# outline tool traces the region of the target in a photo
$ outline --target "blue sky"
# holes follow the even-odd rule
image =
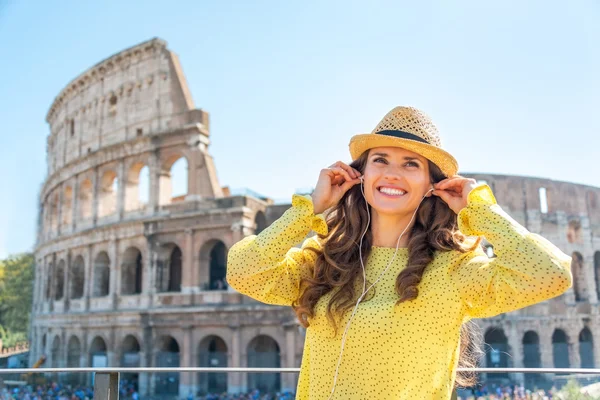
[[[46,174],[45,140],[49,130],[44,117],[55,96],[71,79],[101,60],[121,50],[156,36],[164,39],[179,56],[197,107],[211,112],[211,152],[214,156],[221,185],[236,188],[246,187],[277,199],[288,199],[296,189],[313,187],[320,169],[338,160],[348,161],[347,143],[353,134],[369,132],[389,109],[397,105],[414,105],[430,114],[440,129],[445,147],[458,158],[462,172],[485,172],[536,176],[600,186],[598,162],[600,142],[600,23],[600,3],[596,1],[405,1],[232,1],[146,2],[14,1],[0,0],[0,88],[0,166],[4,182],[0,205],[0,257],[32,249],[36,229],[38,192]]]

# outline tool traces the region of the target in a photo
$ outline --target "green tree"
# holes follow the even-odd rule
[[[32,305],[33,284],[34,276],[34,259],[32,254],[26,253],[9,257],[0,263],[0,324],[9,332],[13,334],[23,333],[27,333],[29,329],[30,312]]]

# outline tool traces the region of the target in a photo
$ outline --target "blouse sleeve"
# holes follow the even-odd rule
[[[310,274],[306,264],[314,264],[317,255],[307,248],[322,249],[318,236],[313,236],[305,240],[308,234],[312,231],[325,236],[328,231],[327,225],[322,215],[314,215],[313,204],[310,196],[293,195],[292,206],[278,219],[259,234],[246,237],[230,248],[228,255],[226,281],[237,291],[263,303],[278,305],[290,305],[298,298],[301,278]],[[300,248],[296,247],[299,243],[303,243]]]
[[[528,231],[501,209],[488,185],[482,185],[473,189],[469,195],[467,205],[458,215],[459,230],[467,236],[484,236],[493,246],[495,257],[489,259],[480,246],[475,250],[462,254],[459,260],[450,267],[451,278],[459,292],[465,307],[467,316],[473,318],[485,318],[519,309],[558,296],[572,286],[571,258],[543,237]]]

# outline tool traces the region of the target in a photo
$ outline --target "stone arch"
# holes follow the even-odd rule
[[[215,335],[211,335],[204,338],[199,345],[199,367],[227,367],[228,348],[225,342],[221,337]],[[227,373],[199,373],[198,381],[200,391],[205,394],[210,393],[214,394],[227,392]]]
[[[594,273],[596,285],[597,298],[600,299],[600,251],[596,251],[594,254]]]
[[[267,226],[266,216],[265,216],[264,212],[260,211],[258,211],[255,216],[255,234],[257,235],[263,231]]]
[[[121,268],[121,293],[127,295],[138,294],[142,293],[143,260],[141,251],[135,247],[129,247],[125,252],[123,256],[123,262]]]
[[[490,368],[508,368],[508,340],[502,328],[489,328],[486,332],[484,338],[486,345],[486,366]],[[508,373],[499,373],[493,375],[493,377],[502,378],[508,377]]]
[[[62,354],[62,350],[60,337],[57,334],[54,338],[52,343],[51,354],[52,367],[55,368],[61,367],[61,362],[60,355]]]
[[[54,299],[58,301],[59,300],[63,299],[64,295],[64,282],[65,262],[62,258],[58,264],[56,269],[54,272]]]
[[[139,161],[131,165],[127,173],[127,179],[125,185],[125,211],[135,211],[144,209],[148,205],[149,189],[149,169],[145,162]]]
[[[121,348],[121,359],[120,361],[121,367],[130,368],[136,368],[141,366],[141,347],[137,338],[133,335],[129,334],[123,340]],[[125,384],[133,386],[134,390],[138,391],[139,381],[139,374],[135,373],[123,373],[121,378]]]
[[[63,196],[62,210],[61,215],[62,213],[62,219],[61,223],[64,228],[69,228],[72,222],[73,204],[73,191],[71,186],[67,186],[64,191]]]
[[[94,268],[93,297],[99,297],[108,296],[110,289],[110,259],[108,255],[105,251],[101,251],[96,257],[94,263]]]
[[[227,251],[225,244],[220,240],[214,239],[208,241],[202,245],[200,252],[200,269],[208,272],[208,282],[205,283],[203,288],[206,290],[226,290],[227,286],[226,277]]]
[[[82,346],[80,341],[76,335],[72,335],[68,341],[67,350],[67,368],[75,368],[80,367]]]
[[[155,361],[156,367],[180,367],[180,348],[178,342],[171,336],[167,335],[159,338],[157,342],[157,351]],[[179,373],[176,372],[172,373],[164,373],[155,375],[156,379],[155,394],[162,395],[179,395]]]
[[[93,187],[92,183],[90,179],[85,179],[80,183],[79,194],[79,205],[78,203],[79,211],[79,218],[82,220],[87,220],[92,218],[93,214]]]
[[[173,243],[168,243],[161,246],[158,252],[157,269],[157,287],[160,292],[181,292],[181,287],[182,269],[183,265],[182,252],[179,246]]]
[[[84,294],[85,278],[85,263],[83,257],[80,255],[75,258],[69,276],[69,294],[71,299],[78,299],[82,298]]]
[[[182,154],[174,154],[167,158],[162,165],[162,171],[160,175],[160,184],[159,182],[160,192],[159,197],[160,201],[160,205],[165,205],[183,201],[188,193],[189,187],[189,163],[187,157]]]
[[[594,354],[593,336],[592,333],[588,327],[584,327],[579,334],[579,349],[581,365],[581,368],[594,368],[595,365]]]
[[[572,255],[571,269],[573,277],[573,289],[576,301],[583,301],[587,300],[587,294],[585,288],[585,281],[583,261],[583,257],[580,252],[575,251]]]
[[[100,187],[98,203],[98,216],[101,218],[117,213],[117,197],[119,184],[117,174],[114,170],[106,170],[102,176],[100,183]]]
[[[555,368],[570,368],[569,353],[568,337],[564,330],[558,328],[554,330],[552,337],[553,353],[553,360]]]
[[[108,366],[108,358],[106,341],[100,336],[95,336],[91,343],[89,352],[90,362],[90,367],[104,367]]]
[[[281,359],[280,348],[277,342],[272,337],[265,335],[258,335],[248,344],[247,351],[247,367],[280,368],[281,364]],[[248,381],[248,390],[258,389],[262,393],[273,393],[281,390],[281,373],[250,373],[247,375]]]

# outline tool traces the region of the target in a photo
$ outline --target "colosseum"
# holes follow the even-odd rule
[[[36,272],[31,333],[30,366],[45,354],[47,367],[122,366],[299,367],[305,333],[290,308],[261,304],[228,288],[225,279],[227,249],[243,237],[259,232],[283,213],[290,204],[275,204],[271,199],[252,194],[234,195],[217,181],[216,167],[210,154],[209,113],[195,107],[177,56],[159,39],[153,39],[110,56],[75,78],[57,95],[46,117],[50,130],[47,142],[47,175],[40,192],[38,235],[35,249]],[[490,184],[504,210],[531,231],[543,235],[573,257],[574,287],[559,298],[495,318],[479,320],[488,344],[483,366],[536,367],[594,367],[600,360],[600,345],[594,345],[593,333],[600,332],[598,300],[600,295],[600,188],[536,178],[482,174],[463,174]],[[297,374],[205,373],[122,375],[137,386],[141,394],[184,396],[191,392],[237,392],[255,388],[263,390],[295,390]],[[178,161],[186,164],[186,195],[173,196],[173,165]],[[489,378],[529,381],[539,378],[535,376],[489,374]]]

